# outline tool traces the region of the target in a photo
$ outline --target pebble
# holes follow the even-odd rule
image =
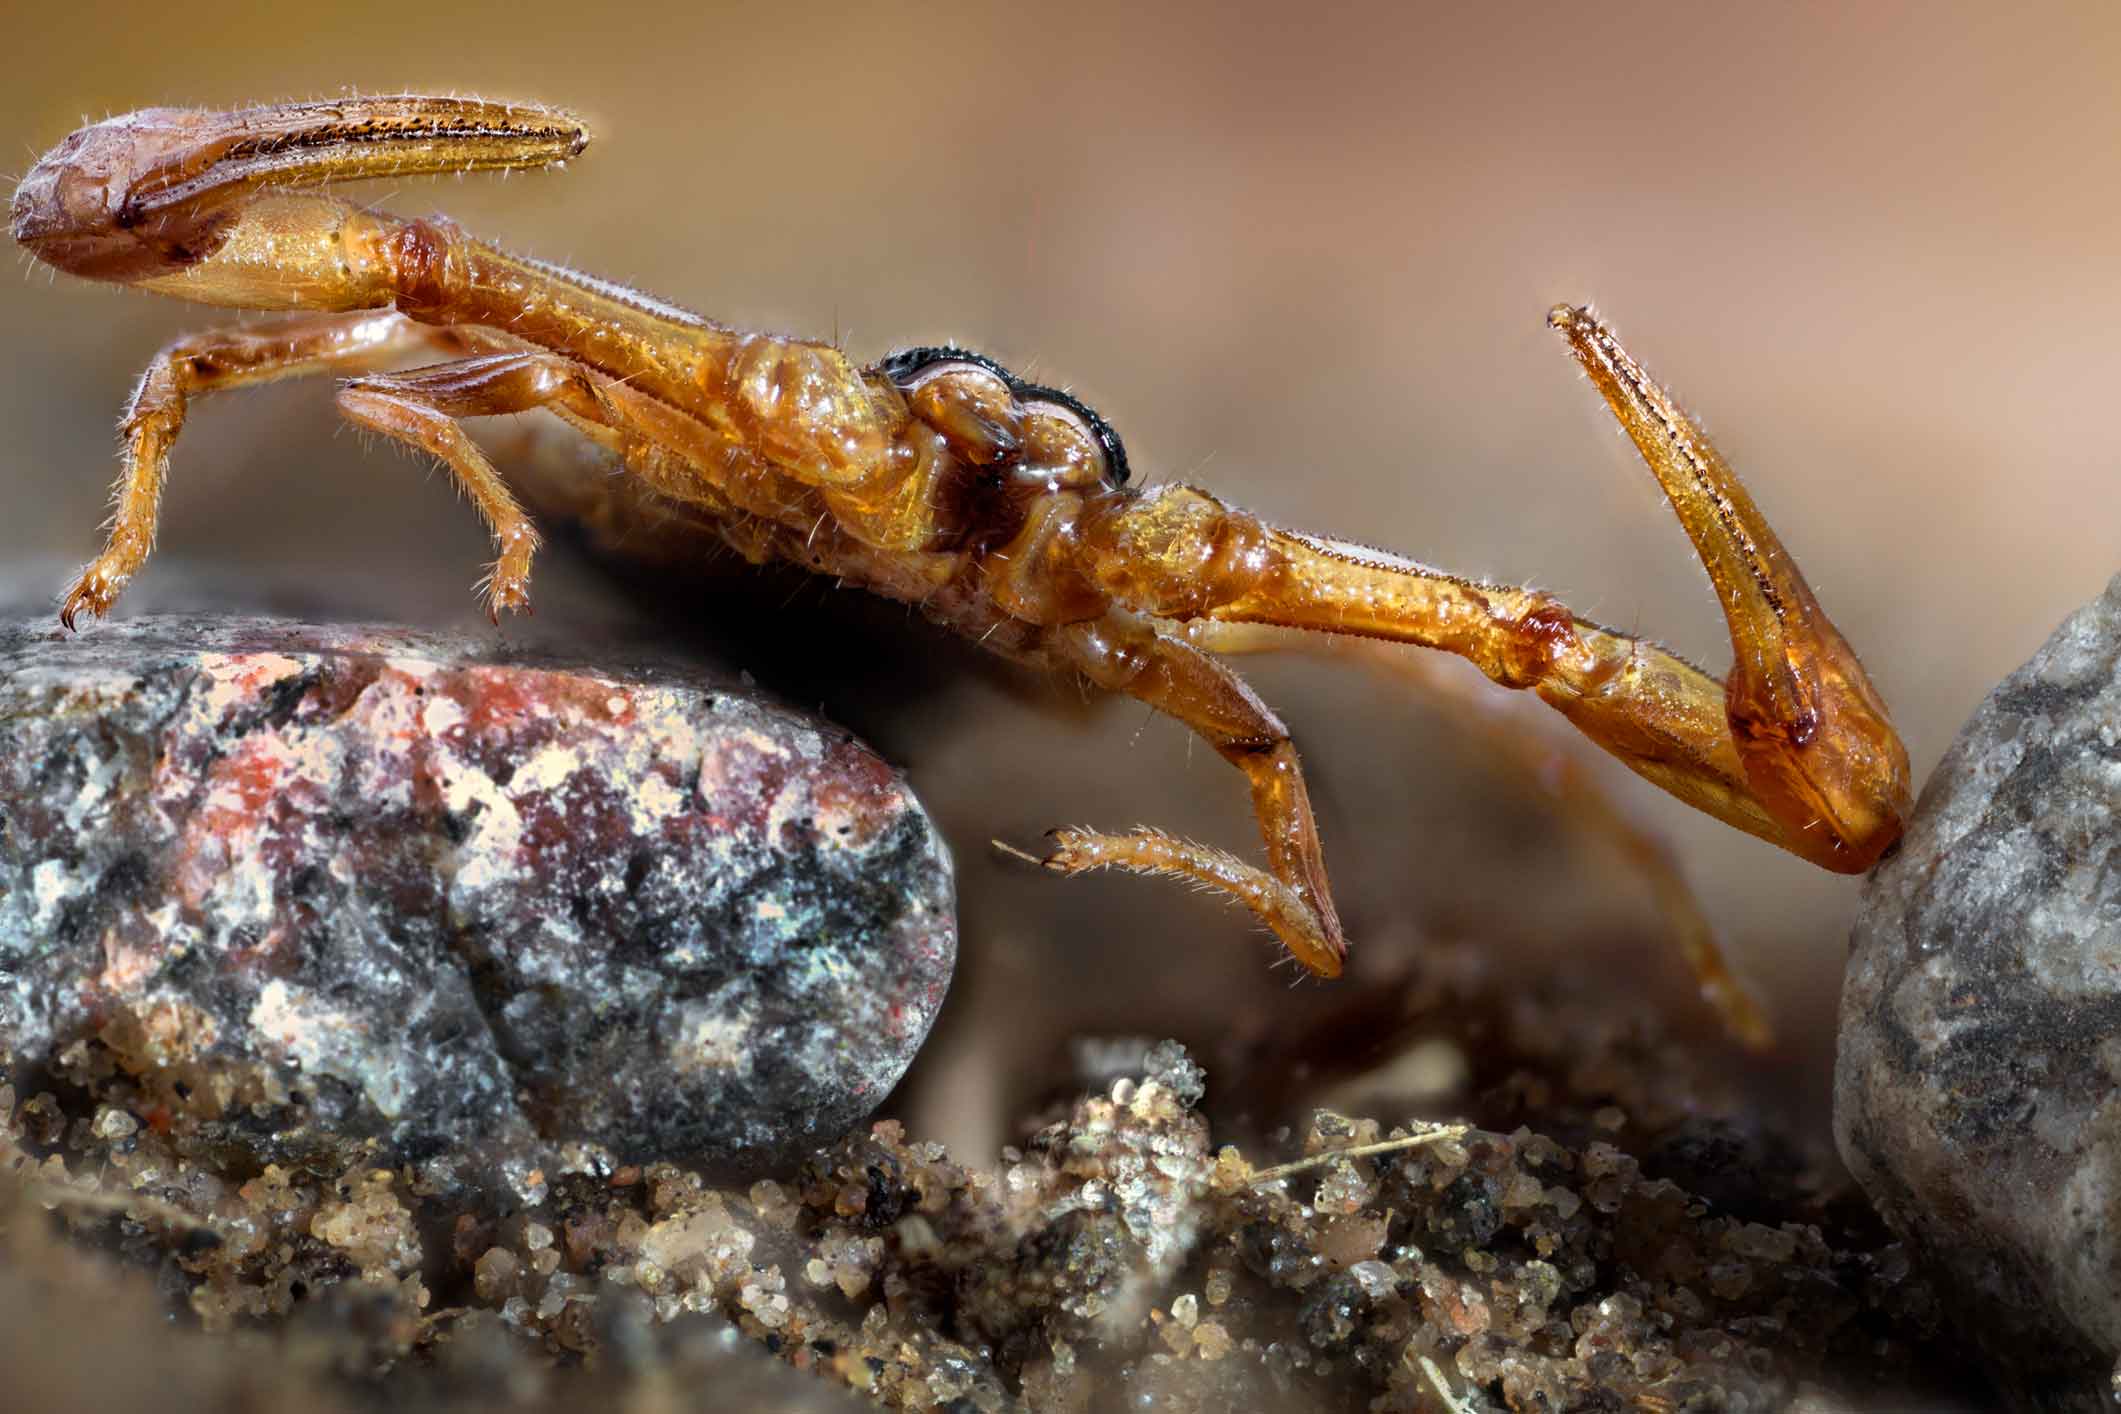
[[[134,618],[69,639],[42,617],[0,628],[0,1052],[15,1075],[106,1065],[140,1076],[171,1109],[203,1110],[261,1165],[320,1143],[372,1139],[395,1161],[437,1164],[435,1182],[498,1165],[528,1199],[550,1169],[676,1159],[725,1175],[790,1167],[867,1116],[897,1082],[940,1008],[955,960],[951,856],[900,776],[846,733],[695,668],[597,666],[514,653],[496,640],[258,619]]]
[[[1980,1350],[2018,1409],[2111,1409],[2121,1348],[2121,577],[1996,689],[1964,728],[1924,791],[1902,846],[1873,873],[1855,931],[1841,1009],[1835,1104],[1838,1145],[1852,1172],[1938,1282],[1961,1329]]]

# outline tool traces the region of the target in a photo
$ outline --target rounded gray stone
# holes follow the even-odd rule
[[[74,640],[43,619],[0,629],[0,1060],[28,1078],[114,1064],[256,1165],[317,1144],[376,1139],[391,1160],[523,1177],[602,1151],[611,1163],[671,1159],[730,1175],[789,1167],[873,1111],[908,1065],[941,1005],[956,955],[949,852],[899,774],[845,732],[701,670],[531,658],[488,638],[227,618],[122,620]]]
[[[2121,577],[1994,691],[1964,728],[1923,792],[1903,843],[1872,875],[1855,930],[1841,1008],[1835,1099],[1836,1137],[1845,1160],[1886,1217],[1937,1276],[1959,1322],[2019,1409],[2112,1409],[2121,1339]]]

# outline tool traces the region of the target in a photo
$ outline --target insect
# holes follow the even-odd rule
[[[783,560],[896,599],[1012,658],[1077,672],[1185,722],[1245,776],[1265,845],[1265,868],[1157,830],[1056,830],[1039,862],[1066,876],[1106,868],[1191,879],[1247,906],[1311,973],[1337,976],[1347,947],[1290,732],[1212,650],[1246,624],[1388,639],[1461,654],[1502,687],[1531,690],[1640,775],[1705,812],[1833,871],[1865,871],[1897,837],[1909,805],[1908,758],[1876,691],[1755,505],[1706,436],[1588,310],[1561,306],[1548,317],[1656,475],[1709,572],[1728,622],[1735,662],[1724,682],[1652,644],[1578,617],[1548,593],[1478,582],[1351,542],[1273,526],[1192,486],[1132,487],[1120,436],[1068,393],[1022,380],[991,359],[956,347],[909,348],[862,367],[833,345],[733,329],[623,288],[474,241],[445,218],[401,219],[323,191],[340,180],[556,165],[584,149],[587,129],[562,111],[457,98],[406,96],[274,105],[234,112],[146,109],[75,131],[24,177],[11,206],[14,239],[56,269],[210,304],[301,313],[279,325],[222,329],[177,340],[153,359],[123,416],[124,460],[106,545],[65,594],[64,623],[106,613],[149,554],[171,447],[193,396],[300,374],[339,374],[338,409],[353,422],[432,454],[447,465],[488,524],[498,552],[482,590],[492,615],[525,607],[537,532],[461,419],[546,408],[613,452],[639,487],[756,562]],[[1705,991],[1743,1035],[1762,1023],[1712,952],[1695,958]]]

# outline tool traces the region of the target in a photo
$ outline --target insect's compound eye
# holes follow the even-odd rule
[[[1020,451],[1023,421],[1013,392],[1005,377],[978,362],[960,360],[932,362],[899,381],[914,414],[942,434],[956,454],[973,465],[987,466],[1011,460]]]
[[[1024,402],[1023,445],[1017,476],[1044,481],[1055,489],[1088,489],[1113,478],[1105,440],[1083,411],[1073,404],[1034,398]]]

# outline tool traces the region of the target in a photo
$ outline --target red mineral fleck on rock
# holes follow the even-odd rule
[[[37,621],[0,633],[0,1038],[11,1066],[37,1066],[82,1037],[159,1034],[152,1018],[185,1016],[186,1063],[219,1066],[286,1098],[259,1150],[305,1128],[382,1139],[407,1160],[443,1156],[521,1176],[585,1146],[620,1160],[683,1159],[729,1173],[788,1165],[861,1119],[895,1084],[940,1007],[956,954],[949,853],[895,771],[842,731],[696,670],[497,660],[494,641],[258,620],[143,620],[60,640]]]

